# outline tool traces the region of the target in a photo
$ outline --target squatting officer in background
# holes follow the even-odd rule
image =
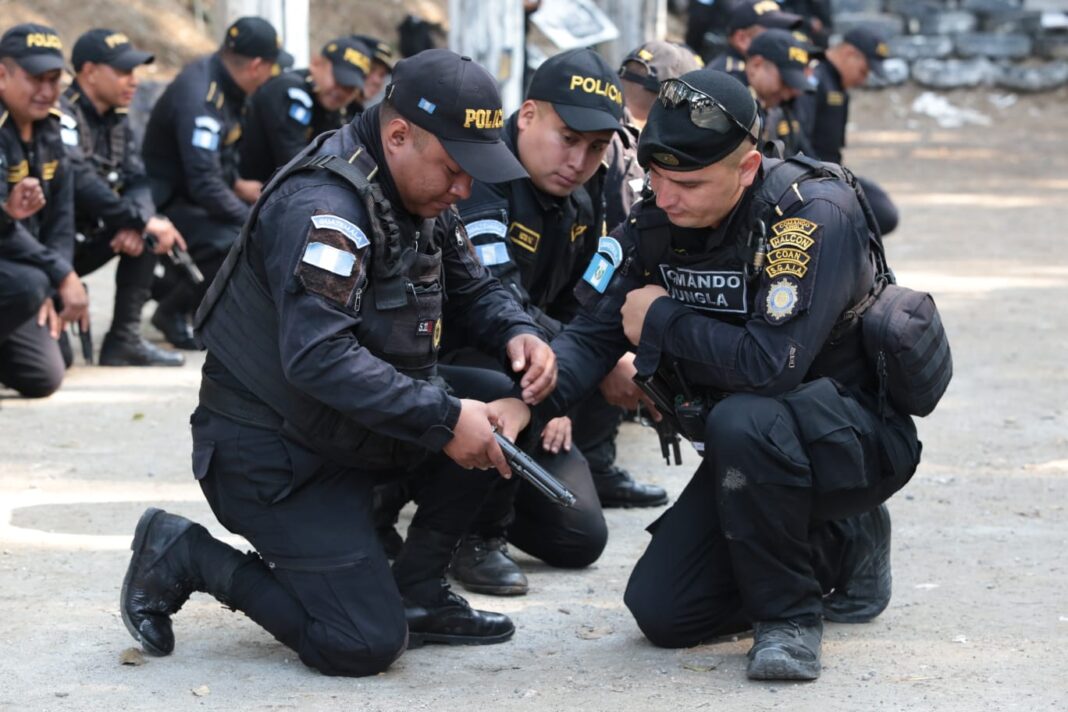
[[[847,622],[867,621],[882,611],[890,598],[889,515],[879,504],[911,478],[920,454],[912,419],[891,411],[884,420],[877,415],[876,377],[863,352],[858,329],[830,335],[843,312],[867,295],[874,281],[869,228],[853,188],[829,173],[776,186],[775,162],[756,151],[759,122],[756,104],[746,88],[725,73],[702,69],[664,83],[639,144],[639,160],[649,169],[651,190],[622,229],[603,243],[576,292],[585,309],[553,342],[559,361],[559,386],[543,406],[545,417],[566,408],[593,389],[626,349],[637,347],[637,376],[662,385],[690,440],[703,449],[703,461],[674,506],[649,528],[654,536],[627,583],[625,602],[649,641],[665,647],[684,647],[751,627],[756,630],[747,671],[752,679],[815,679],[819,674],[823,618]]]
[[[840,43],[827,50],[825,59],[817,64],[814,69],[816,84],[814,92],[798,98],[795,102],[794,114],[800,125],[805,142],[802,147],[806,154],[823,160],[841,164],[845,145],[849,110],[849,90],[864,84],[870,72],[880,76],[884,75],[883,62],[889,55],[888,44],[876,29],[860,25],[846,33]],[[886,192],[872,180],[858,177],[876,217],[883,237],[894,230],[898,222],[898,211]]]
[[[201,525],[151,508],[138,523],[122,599],[122,614],[130,631],[150,653],[168,654],[175,644],[170,619],[193,591],[205,591],[252,618],[317,670],[332,675],[370,675],[386,669],[404,649],[425,643],[488,644],[510,639],[515,627],[506,616],[472,610],[443,580],[452,552],[493,480],[490,473],[465,472],[472,467],[510,473],[491,430],[496,425],[512,438],[530,416],[523,399],[533,404],[545,397],[555,384],[555,358],[534,324],[479,262],[451,205],[469,194],[472,179],[506,182],[524,174],[500,139],[501,102],[494,80],[480,65],[446,50],[430,50],[398,64],[385,101],[342,129],[319,138],[269,183],[198,313],[198,332],[208,349],[198,407],[192,417],[194,473],[221,524],[249,539],[260,555],[246,555],[211,537]],[[435,374],[443,311],[481,347],[496,352],[521,379],[517,387],[505,376],[503,392],[474,399],[450,394]],[[411,467],[424,479],[419,506],[392,574],[371,522],[371,492],[376,480],[397,476]]]
[[[238,234],[263,184],[238,177],[238,144],[242,134],[240,120],[246,98],[270,78],[277,64],[288,65],[293,59],[281,49],[278,34],[266,19],[244,16],[229,26],[219,51],[188,64],[155,103],[147,125],[143,146],[143,156],[156,207],[174,223],[188,243],[190,253],[206,280],[199,288],[181,280],[161,301],[151,321],[175,347],[190,350],[198,348],[190,330],[189,320]]]
[[[0,382],[27,397],[47,397],[57,390],[72,359],[70,348],[60,349],[62,330],[67,323],[76,322],[88,326],[88,297],[73,267],[74,237],[73,173],[61,139],[59,113],[55,105],[60,93],[59,84],[64,64],[61,41],[55,30],[46,26],[28,23],[9,28],[0,39]]]
[[[803,148],[802,129],[794,114],[793,103],[797,98],[813,91],[810,44],[800,39],[793,33],[777,29],[770,29],[759,35],[750,45],[748,58],[744,73],[744,81],[750,88],[757,101],[763,129],[761,137],[765,141],[776,140],[782,142],[784,155],[793,155]]]
[[[276,169],[288,162],[316,136],[326,131],[338,129],[349,120],[346,108],[362,88],[372,66],[372,50],[363,43],[344,36],[326,43],[319,54],[311,58],[309,69],[298,71],[287,71],[271,79],[250,97],[245,113],[243,134],[240,144],[240,174],[247,179],[266,182]]]
[[[136,68],[155,60],[152,54],[135,48],[125,34],[98,27],[85,33],[75,43],[70,59],[77,76],[61,97],[63,140],[72,158],[75,176],[75,222],[78,233],[74,265],[80,277],[89,274],[118,256],[113,320],[100,349],[99,364],[110,366],[181,366],[185,361],[183,355],[160,348],[141,338],[141,311],[150,297],[157,254],[166,254],[175,246],[186,249],[183,238],[168,218],[156,215],[149,184],[126,112],[137,90]],[[146,249],[145,234],[153,236],[153,248]]]

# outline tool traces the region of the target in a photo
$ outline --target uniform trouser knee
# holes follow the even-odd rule
[[[27,321],[34,317],[46,298],[54,292],[46,273],[28,265],[0,260],[0,342]]]
[[[325,675],[355,677],[375,675],[385,671],[407,648],[407,627],[403,626],[377,641],[363,641],[347,637],[320,625],[312,625],[308,632],[308,637],[299,653],[302,662]]]

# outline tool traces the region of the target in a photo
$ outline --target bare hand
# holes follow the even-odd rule
[[[64,308],[58,316],[66,323],[78,322],[83,330],[89,329],[88,295],[81,281],[76,273],[72,271],[65,277],[58,286],[57,291]]]
[[[638,345],[647,313],[652,303],[658,298],[668,296],[666,290],[658,285],[650,284],[628,293],[625,302],[620,311],[623,318],[623,327],[625,335],[633,345]]]
[[[46,202],[39,180],[33,177],[27,177],[18,182],[11,190],[3,207],[13,220],[21,220],[31,216],[44,207]]]
[[[188,248],[181,234],[168,218],[160,216],[151,217],[145,227],[145,232],[153,235],[156,239],[156,245],[153,253],[160,255],[168,253],[176,246],[183,250]]]
[[[498,431],[509,440],[514,442],[520,432],[528,426],[531,416],[529,407],[517,398],[503,398],[488,403],[489,415],[491,421]]]
[[[118,230],[110,242],[110,246],[114,253],[137,257],[141,255],[144,249],[144,242],[141,231],[127,228]]]
[[[493,433],[494,421],[502,416],[500,410],[491,411],[491,405],[475,400],[462,399],[460,416],[453,430],[454,436],[443,448],[444,453],[455,462],[466,469],[476,468],[484,470],[493,467],[506,477],[511,475],[511,471],[497,442]]]
[[[259,198],[262,191],[263,183],[259,181],[239,178],[235,180],[233,187],[234,192],[240,199],[249,204],[255,203]]]
[[[507,344],[506,352],[514,372],[524,374],[520,382],[524,402],[531,406],[543,400],[555,389],[557,376],[556,356],[548,344],[532,334],[521,334],[511,339]]]
[[[563,450],[570,453],[572,442],[572,421],[567,415],[549,420],[542,432],[542,449],[556,454]]]
[[[62,329],[62,322],[55,310],[52,298],[48,296],[44,301],[39,309],[37,317],[37,325],[43,327],[47,327],[53,339],[58,339]]]
[[[621,357],[617,364],[601,383],[600,388],[602,394],[608,403],[629,411],[637,410],[639,405],[647,410],[650,416],[654,421],[659,422],[662,417],[651,399],[640,390],[634,382],[634,378],[637,372],[634,366],[635,355],[629,351]]]

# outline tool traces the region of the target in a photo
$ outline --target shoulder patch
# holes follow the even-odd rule
[[[312,100],[306,91],[299,87],[291,87],[287,90],[287,94],[291,100],[298,102],[305,107],[310,109],[313,104]]]
[[[503,239],[507,233],[507,226],[503,221],[491,219],[481,219],[464,224],[469,238],[474,238],[481,235],[494,235]]]
[[[77,121],[74,117],[70,115],[65,113],[61,113],[60,118],[60,124],[65,128],[72,129],[76,129],[78,125]]]
[[[837,91],[828,91],[826,96],[827,104],[831,106],[842,106],[844,103],[844,93]]]
[[[800,299],[800,290],[796,281],[790,277],[782,277],[769,285],[765,299],[765,316],[770,323],[778,324],[787,320],[797,312]]]
[[[204,115],[195,118],[194,123],[197,128],[202,128],[210,131],[214,133],[220,133],[222,128],[221,123],[213,117]]]
[[[333,230],[340,233],[350,240],[358,250],[370,246],[370,241],[362,229],[348,220],[332,214],[319,214],[311,216],[311,221],[315,229]]]
[[[63,113],[60,117],[60,134],[62,142],[67,146],[76,147],[80,144],[80,137],[78,131],[78,122],[73,116]]]
[[[623,248],[616,238],[609,236],[603,236],[598,240],[597,252],[608,256],[615,267],[621,266],[623,261]]]
[[[204,115],[197,117],[194,121],[194,129],[191,141],[192,145],[196,147],[211,151],[217,151],[220,143],[220,134],[222,126],[219,121],[212,117]]]

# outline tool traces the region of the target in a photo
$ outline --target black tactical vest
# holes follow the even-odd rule
[[[437,340],[417,337],[418,324],[432,322],[440,325],[443,293],[440,249],[432,254],[421,253],[417,247],[432,236],[433,220],[425,221],[416,234],[403,234],[394,219],[391,206],[378,185],[369,181],[378,170],[366,151],[359,151],[354,164],[336,155],[312,155],[334,131],[319,136],[269,182],[199,308],[195,320],[196,334],[234,377],[281,418],[280,432],[337,462],[351,466],[355,462],[368,469],[391,469],[413,465],[427,454],[412,444],[376,434],[295,388],[287,383],[279,354],[277,310],[250,256],[249,234],[266,199],[286,176],[304,170],[328,170],[348,182],[364,201],[372,225],[370,274],[356,291],[349,307],[360,310],[362,321],[355,334],[364,348],[413,378],[426,379],[436,375]]]

